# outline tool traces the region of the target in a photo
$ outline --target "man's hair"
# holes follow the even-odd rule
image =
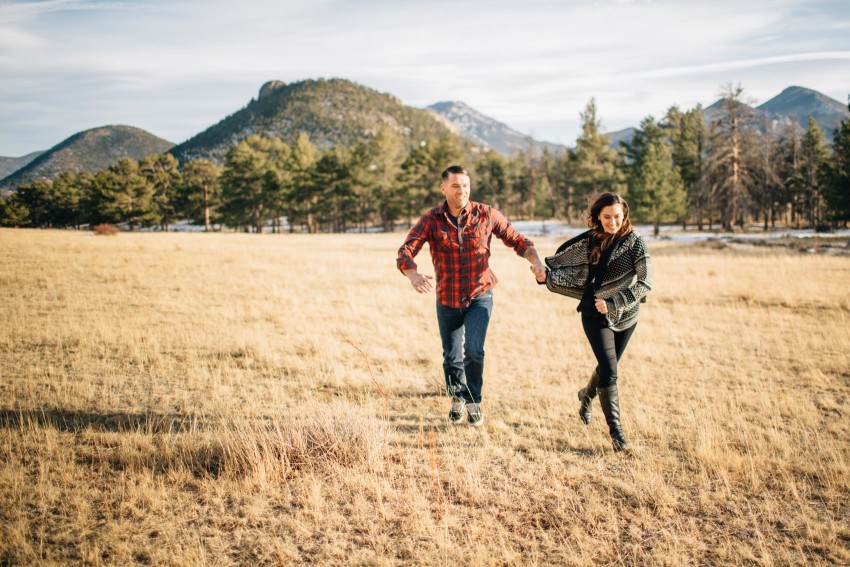
[[[446,180],[451,174],[460,174],[467,175],[469,178],[469,173],[466,168],[460,165],[452,165],[445,169],[442,174],[442,180]]]

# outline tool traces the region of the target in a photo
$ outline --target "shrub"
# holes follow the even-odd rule
[[[107,236],[111,236],[115,235],[121,231],[117,226],[107,223],[103,223],[95,226],[93,230],[95,235]]]

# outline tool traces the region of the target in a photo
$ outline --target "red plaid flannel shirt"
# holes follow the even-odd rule
[[[401,271],[418,268],[413,259],[428,241],[436,278],[436,292],[439,303],[446,306],[459,308],[469,306],[470,300],[495,286],[498,280],[489,267],[491,235],[495,235],[522,257],[533,243],[511,225],[507,218],[497,210],[487,205],[470,201],[458,216],[458,228],[450,221],[446,202],[424,214],[411,229],[404,243],[398,250],[397,266]]]

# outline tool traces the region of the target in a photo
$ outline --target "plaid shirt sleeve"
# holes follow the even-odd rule
[[[402,273],[406,270],[411,269],[418,269],[414,259],[428,239],[429,227],[429,216],[424,214],[410,230],[405,241],[398,251],[397,260],[397,267]]]
[[[502,213],[495,209],[491,209],[492,223],[493,228],[492,232],[505,243],[508,247],[513,248],[519,257],[524,257],[528,249],[534,246],[534,243],[515,228]]]

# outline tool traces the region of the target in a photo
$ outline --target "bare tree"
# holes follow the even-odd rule
[[[713,196],[720,208],[722,230],[731,231],[736,222],[742,227],[749,203],[750,188],[754,182],[750,173],[752,142],[755,130],[753,109],[744,102],[743,89],[740,85],[734,87],[728,83],[721,92],[722,101],[710,126],[709,147],[706,171]]]

